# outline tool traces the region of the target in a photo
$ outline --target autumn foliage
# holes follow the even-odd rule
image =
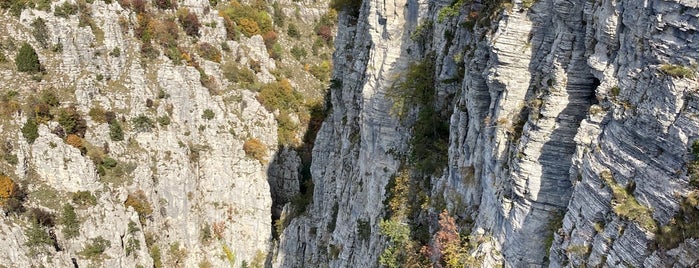
[[[146,218],[152,214],[153,210],[143,190],[139,190],[135,192],[128,195],[126,200],[123,204],[127,207],[131,207],[137,212],[139,216],[139,220],[143,226],[145,223]]]
[[[80,137],[74,134],[69,134],[66,138],[66,143],[74,147],[82,150],[83,147],[84,149],[83,141]]]
[[[5,175],[0,175],[0,197],[0,201],[2,201],[1,199],[5,199],[9,198],[14,197],[17,191],[18,187],[17,185],[12,179]]]
[[[244,143],[243,148],[247,156],[251,157],[257,160],[262,162],[267,155],[267,148],[260,140],[253,138],[248,140]]]

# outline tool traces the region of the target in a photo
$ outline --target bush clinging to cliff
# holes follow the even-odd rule
[[[15,63],[18,71],[23,72],[31,73],[35,73],[40,71],[40,63],[37,54],[32,46],[25,42],[22,45],[15,59]]]
[[[264,162],[267,155],[267,149],[265,145],[259,140],[255,138],[253,138],[246,141],[243,146],[243,150],[245,151],[246,155],[255,159],[261,162]]]

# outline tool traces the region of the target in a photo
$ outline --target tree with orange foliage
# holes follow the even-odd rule
[[[0,175],[0,199],[6,199],[14,197],[17,192],[18,187],[16,183],[9,177],[5,175]]]
[[[258,25],[254,20],[246,18],[241,18],[238,23],[238,25],[245,36],[249,37],[251,36],[260,34],[260,29]]]

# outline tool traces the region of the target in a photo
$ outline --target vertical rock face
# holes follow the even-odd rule
[[[430,53],[435,53],[436,106],[442,114],[451,114],[448,164],[441,176],[432,177],[431,199],[444,199],[447,209],[457,217],[473,219],[473,226],[460,226],[480,242],[469,252],[485,265],[528,266],[629,265],[634,266],[697,265],[697,238],[680,235],[679,242],[669,246],[661,240],[675,234],[662,231],[677,223],[676,214],[682,210],[696,211],[696,205],[681,206],[692,190],[688,168],[695,159],[687,150],[697,137],[697,120],[694,114],[697,82],[692,75],[682,76],[662,69],[675,65],[696,72],[699,5],[690,1],[612,1],[542,0],[538,1],[502,1],[491,16],[484,15],[493,9],[484,1],[468,1],[449,17],[442,10],[454,3],[442,1],[364,1],[356,18],[347,12],[341,14],[336,45],[334,83],[331,89],[332,112],[324,123],[314,149],[314,160],[311,170],[315,186],[313,200],[304,214],[294,218],[282,233],[274,264],[286,267],[311,266],[374,266],[386,243],[377,226],[386,211],[381,208],[388,194],[383,191],[389,179],[401,165],[392,152],[409,150],[410,130],[390,113],[393,100],[386,94],[392,83],[411,63]],[[431,24],[424,41],[409,38],[427,21]],[[368,236],[361,230],[367,221],[371,229]],[[428,209],[434,216],[441,211],[434,205]]]
[[[415,26],[419,7],[416,1],[387,1],[378,6],[364,2],[357,17],[341,14],[337,37],[335,42],[336,52],[333,57],[335,69],[331,92],[332,111],[326,119],[317,137],[313,152],[311,171],[314,185],[312,202],[305,213],[291,221],[280,237],[279,251],[274,261],[276,265],[287,267],[316,266],[327,264],[333,266],[368,267],[376,265],[381,246],[378,236],[378,227],[384,196],[384,186],[389,176],[395,172],[399,164],[388,151],[404,142],[407,133],[399,127],[398,121],[390,115],[391,104],[385,95],[391,76],[396,74],[405,67],[410,57],[405,50],[405,41],[411,28]],[[357,231],[361,223],[368,223],[371,235],[367,237],[360,237]]]

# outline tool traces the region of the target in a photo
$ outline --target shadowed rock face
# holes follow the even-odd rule
[[[501,262],[508,266],[551,266],[604,265],[660,266],[672,263],[691,266],[698,260],[696,239],[688,238],[675,249],[657,248],[652,230],[645,230],[637,218],[615,212],[611,188],[599,175],[605,171],[611,172],[615,183],[628,189],[628,196],[646,208],[658,226],[666,225],[677,212],[681,198],[687,194],[688,145],[696,139],[698,129],[694,106],[696,80],[666,75],[658,69],[664,64],[691,66],[698,59],[695,30],[699,27],[699,5],[685,1],[580,1],[539,0],[529,8],[514,0],[512,7],[497,12],[488,23],[469,23],[469,19],[488,9],[477,0],[460,8],[457,16],[440,18],[439,11],[450,4],[443,1],[364,1],[357,19],[342,15],[336,45],[334,78],[342,83],[332,90],[333,113],[326,119],[315,146],[312,172],[315,185],[314,200],[306,214],[293,220],[283,234],[275,264],[288,267],[327,264],[333,267],[374,265],[385,244],[377,226],[385,211],[380,208],[387,179],[400,167],[389,149],[406,150],[410,130],[385,111],[391,107],[386,91],[397,75],[406,70],[409,63],[435,53],[436,105],[442,114],[450,114],[449,161],[442,176],[432,178],[431,198],[444,198],[447,207],[456,217],[473,219],[472,237],[490,237],[471,250],[487,267]],[[365,241],[357,235],[359,221],[371,222],[371,235]],[[431,22],[426,40],[411,38],[423,22]],[[439,208],[430,208],[436,216]],[[332,221],[332,231],[325,227]]]

